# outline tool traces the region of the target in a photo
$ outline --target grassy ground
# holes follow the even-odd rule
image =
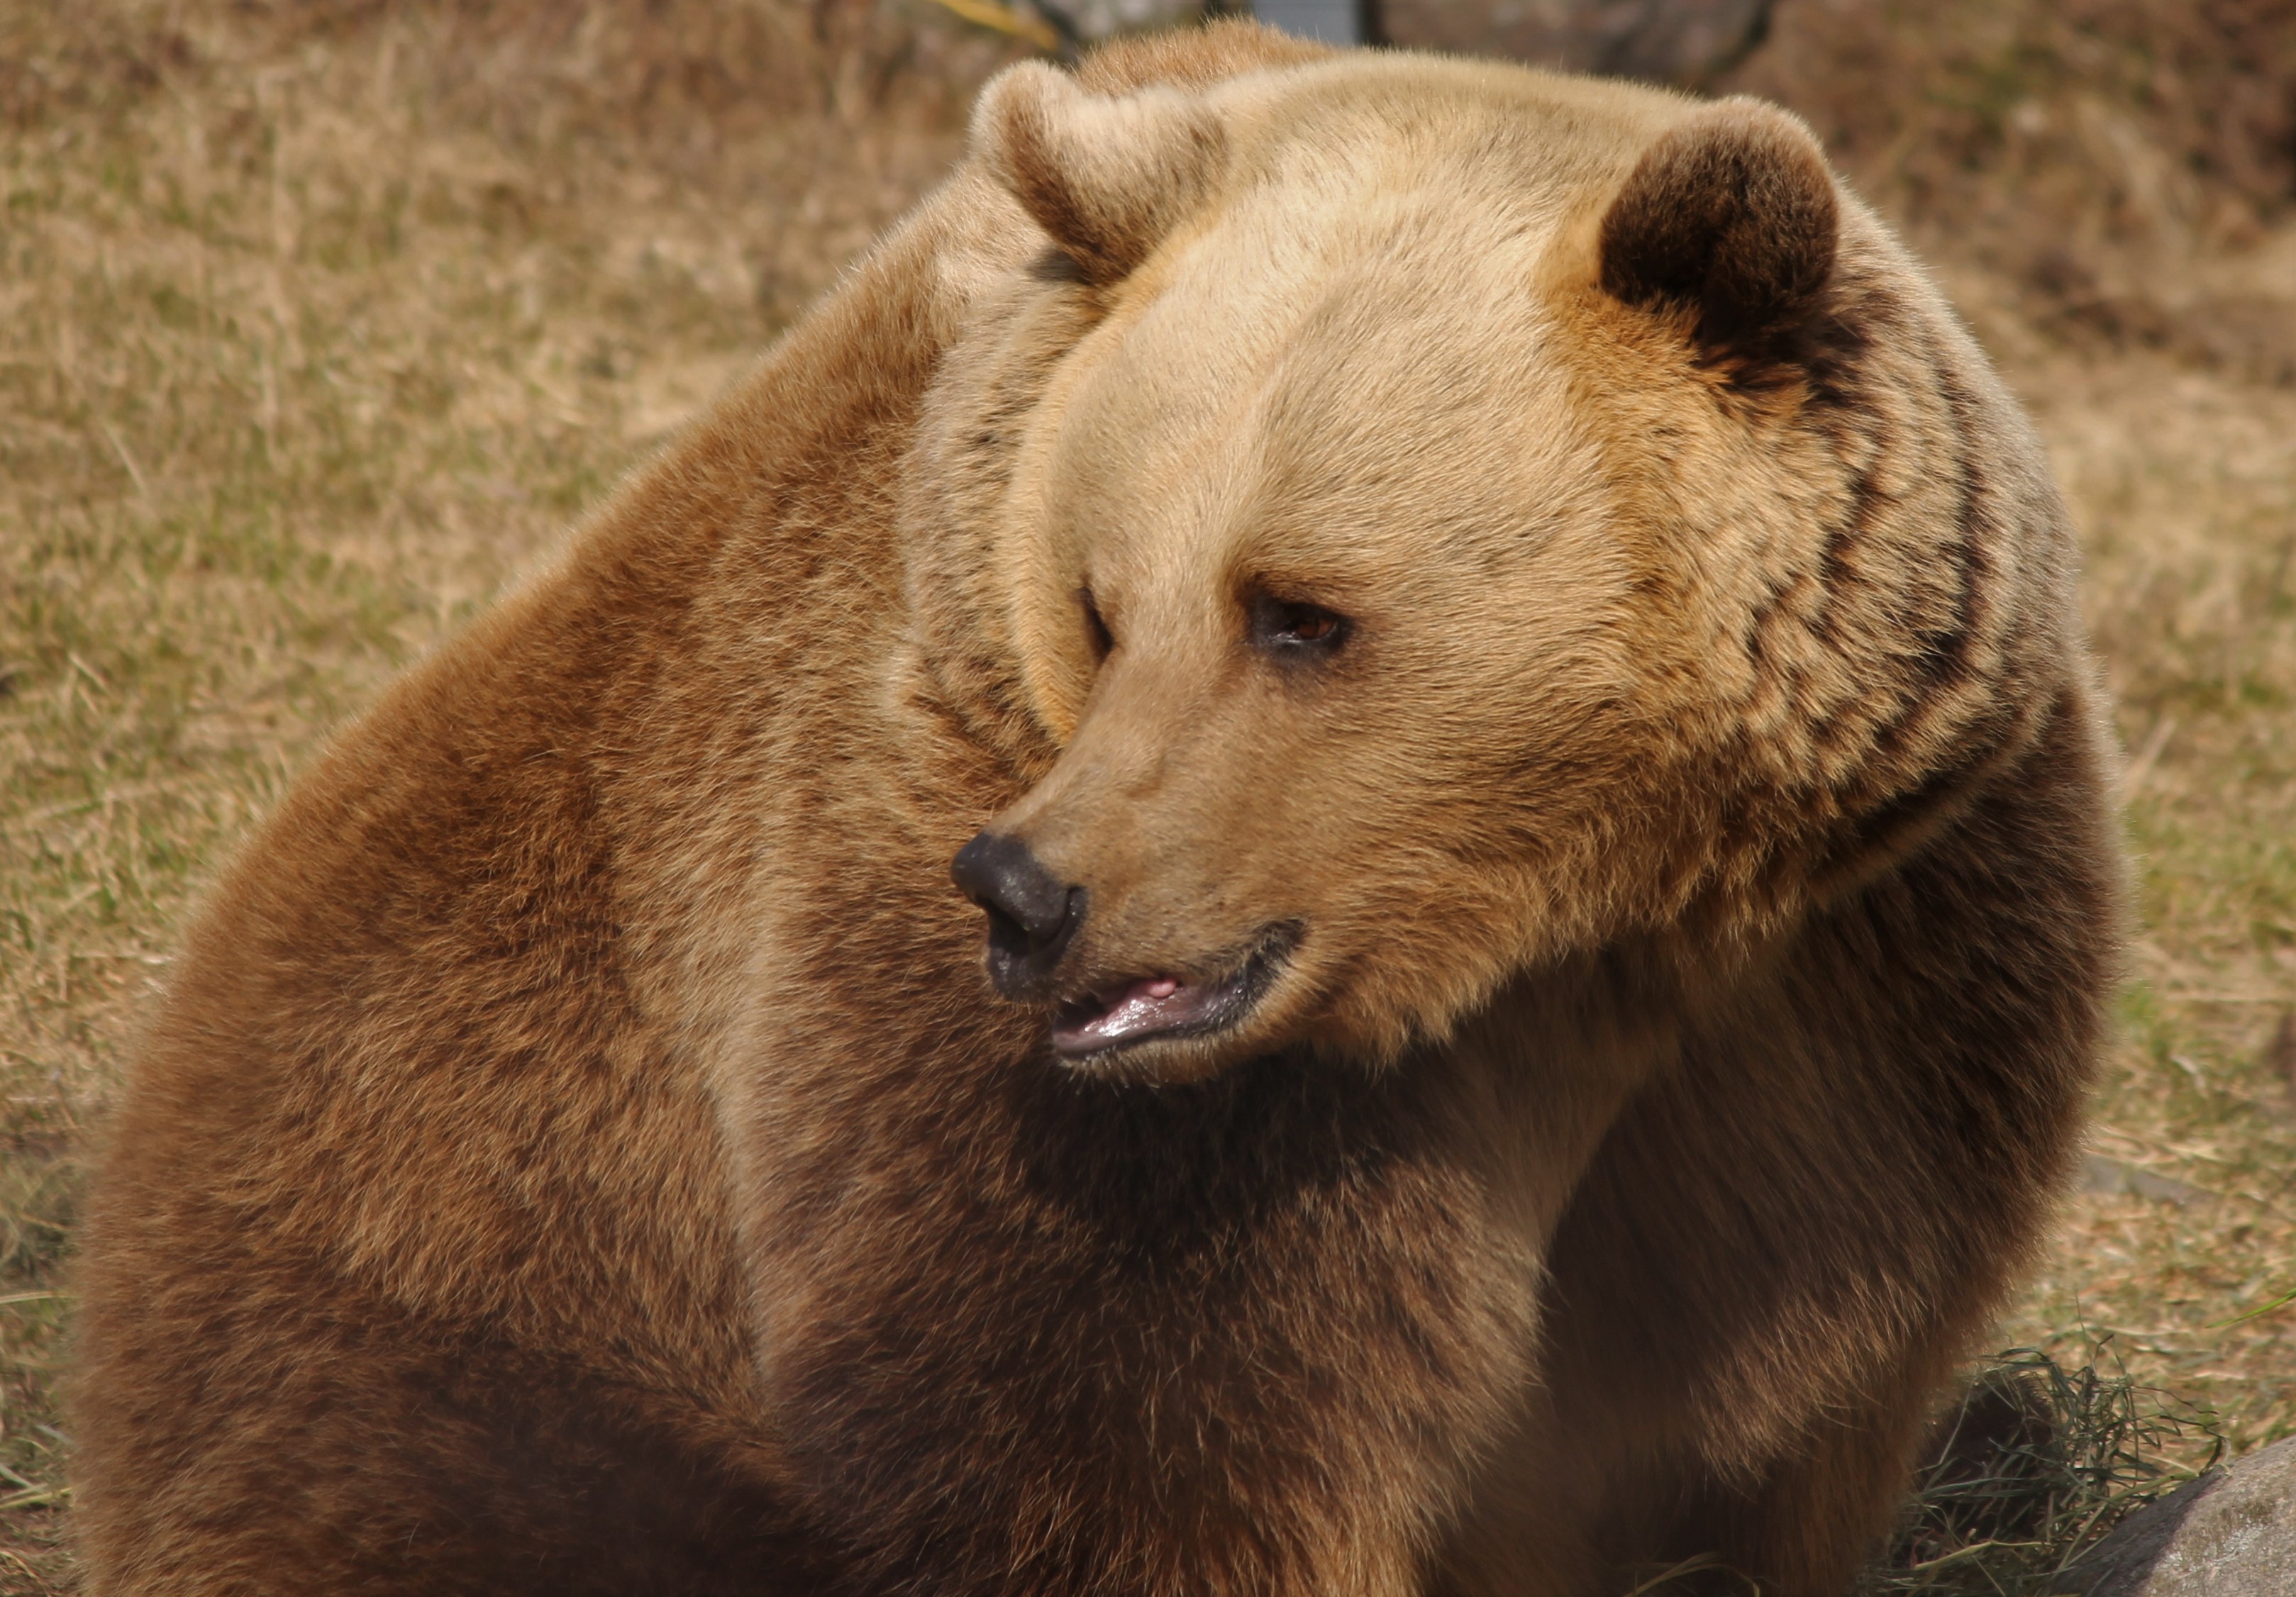
[[[2142,925],[2121,1008],[2124,1025],[2100,1097],[2089,1183],[2011,1334],[2062,1347],[2110,1331],[2120,1356],[2153,1382],[2213,1406],[2226,1440],[2239,1451],[2296,1432],[2296,1307],[2274,1307],[2296,1288],[2296,394],[2235,386],[2148,358],[2081,364],[2046,362],[2018,371],[2049,436],[2090,546],[2088,603],[2131,751],[2127,816],[2140,869]]]
[[[989,42],[839,0],[584,8],[330,3],[273,8],[0,0],[0,1592],[67,1588],[65,1440],[54,1406],[78,1174],[147,998],[199,884],[325,736],[398,667],[468,617],[623,471],[729,377],[953,155],[965,92],[997,59]],[[2043,423],[2088,543],[2090,615],[2121,707],[2144,920],[2099,1114],[2090,1182],[2001,1337],[2085,1364],[2095,1351],[2211,1412],[2235,1450],[2296,1429],[2296,392],[2173,339],[2132,352],[2083,332],[1975,251],[1948,276]],[[2266,224],[2209,251],[2204,268],[2233,295],[2296,291],[2296,233]]]

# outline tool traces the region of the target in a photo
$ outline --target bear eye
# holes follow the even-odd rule
[[[1100,612],[1091,589],[1087,586],[1079,589],[1077,595],[1082,609],[1095,662],[1103,661],[1115,646],[1112,635]]]
[[[1261,595],[1252,602],[1250,618],[1252,642],[1262,650],[1295,658],[1328,655],[1339,649],[1351,629],[1348,618],[1315,604]]]

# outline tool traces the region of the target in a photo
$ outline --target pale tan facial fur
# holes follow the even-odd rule
[[[1311,254],[1312,219],[1250,213],[1250,225],[1209,229],[1078,349],[1052,411],[1024,445],[1005,526],[1022,610],[1017,628],[1043,651],[1029,681],[1049,724],[1075,727],[1053,773],[998,823],[1093,895],[1075,954],[1080,983],[1166,970],[1209,972],[1277,926],[1297,928],[1297,944],[1251,1021],[1216,1045],[1227,1057],[1308,1038],[1343,1053],[1391,1056],[1413,1033],[1437,1036],[1507,971],[1590,929],[1554,924],[1551,880],[1612,797],[1567,774],[1616,743],[1634,713],[1636,668],[1613,627],[1631,573],[1612,544],[1595,443],[1570,410],[1530,293],[1537,249],[1480,217],[1371,186],[1341,198],[1365,232]],[[1326,610],[1345,635],[1323,646],[1285,639],[1261,610],[1272,602]],[[1088,593],[1114,646],[1102,660],[1080,610]]]

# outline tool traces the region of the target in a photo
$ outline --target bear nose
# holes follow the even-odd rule
[[[951,875],[957,888],[983,909],[988,920],[988,969],[993,983],[1009,998],[1041,996],[1049,977],[1070,942],[1085,913],[1085,889],[1061,882],[1019,838],[984,830],[960,849],[952,862]]]

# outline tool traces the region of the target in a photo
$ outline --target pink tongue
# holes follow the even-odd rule
[[[1200,1015],[1202,1004],[1199,992],[1169,977],[1157,977],[1135,981],[1098,1013],[1080,1021],[1056,1027],[1055,1042],[1064,1046],[1103,1044],[1144,1033],[1167,1029],[1187,1023]]]

